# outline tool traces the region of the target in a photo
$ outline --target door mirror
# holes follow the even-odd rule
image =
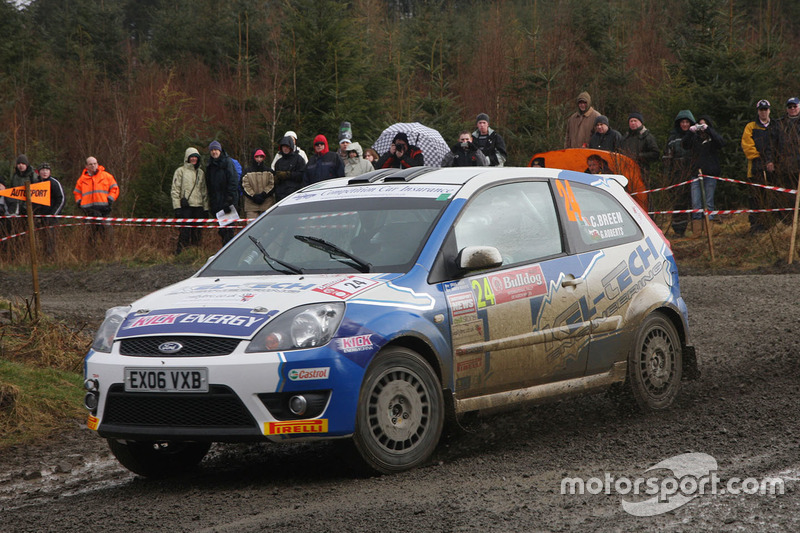
[[[460,250],[457,259],[457,264],[462,271],[471,271],[492,268],[500,266],[503,262],[502,256],[497,248],[490,246],[468,246]]]

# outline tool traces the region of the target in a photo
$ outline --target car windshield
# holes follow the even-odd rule
[[[420,197],[397,196],[383,197],[378,196],[312,201],[290,201],[277,207],[267,215],[245,228],[240,236],[201,271],[200,277],[241,275],[376,272],[407,272],[413,265],[432,227],[447,204],[450,193]]]

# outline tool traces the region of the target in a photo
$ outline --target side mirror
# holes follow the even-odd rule
[[[493,268],[501,265],[503,262],[502,256],[497,248],[490,246],[468,246],[460,250],[457,259],[457,263],[460,269],[464,271],[469,271]]]

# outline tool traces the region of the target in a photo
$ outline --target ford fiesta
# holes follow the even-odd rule
[[[325,181],[288,197],[243,230],[193,277],[108,312],[85,361],[86,408],[90,411],[88,426],[107,440],[113,453],[126,468],[145,476],[161,476],[199,464],[213,442],[259,441],[290,442],[305,439],[347,439],[367,468],[385,474],[415,467],[432,456],[447,417],[614,389],[624,401],[643,410],[662,410],[672,405],[683,379],[698,376],[696,356],[688,341],[686,305],[680,294],[677,271],[669,245],[652,221],[624,190],[625,178],[535,168],[480,168],[381,170],[357,178]]]

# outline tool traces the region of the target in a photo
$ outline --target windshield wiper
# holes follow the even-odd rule
[[[354,268],[360,272],[367,273],[371,272],[372,264],[344,250],[340,247],[323,239],[317,237],[301,235],[294,235],[294,238],[312,247],[328,253],[331,258]],[[339,259],[335,256],[343,257],[351,261],[347,261]]]
[[[265,261],[270,267],[279,272],[286,274],[303,274],[303,270],[299,267],[275,258],[269,255],[258,239],[252,236],[248,236],[249,238],[262,254]],[[270,262],[274,262],[286,268],[287,270],[277,268]]]

